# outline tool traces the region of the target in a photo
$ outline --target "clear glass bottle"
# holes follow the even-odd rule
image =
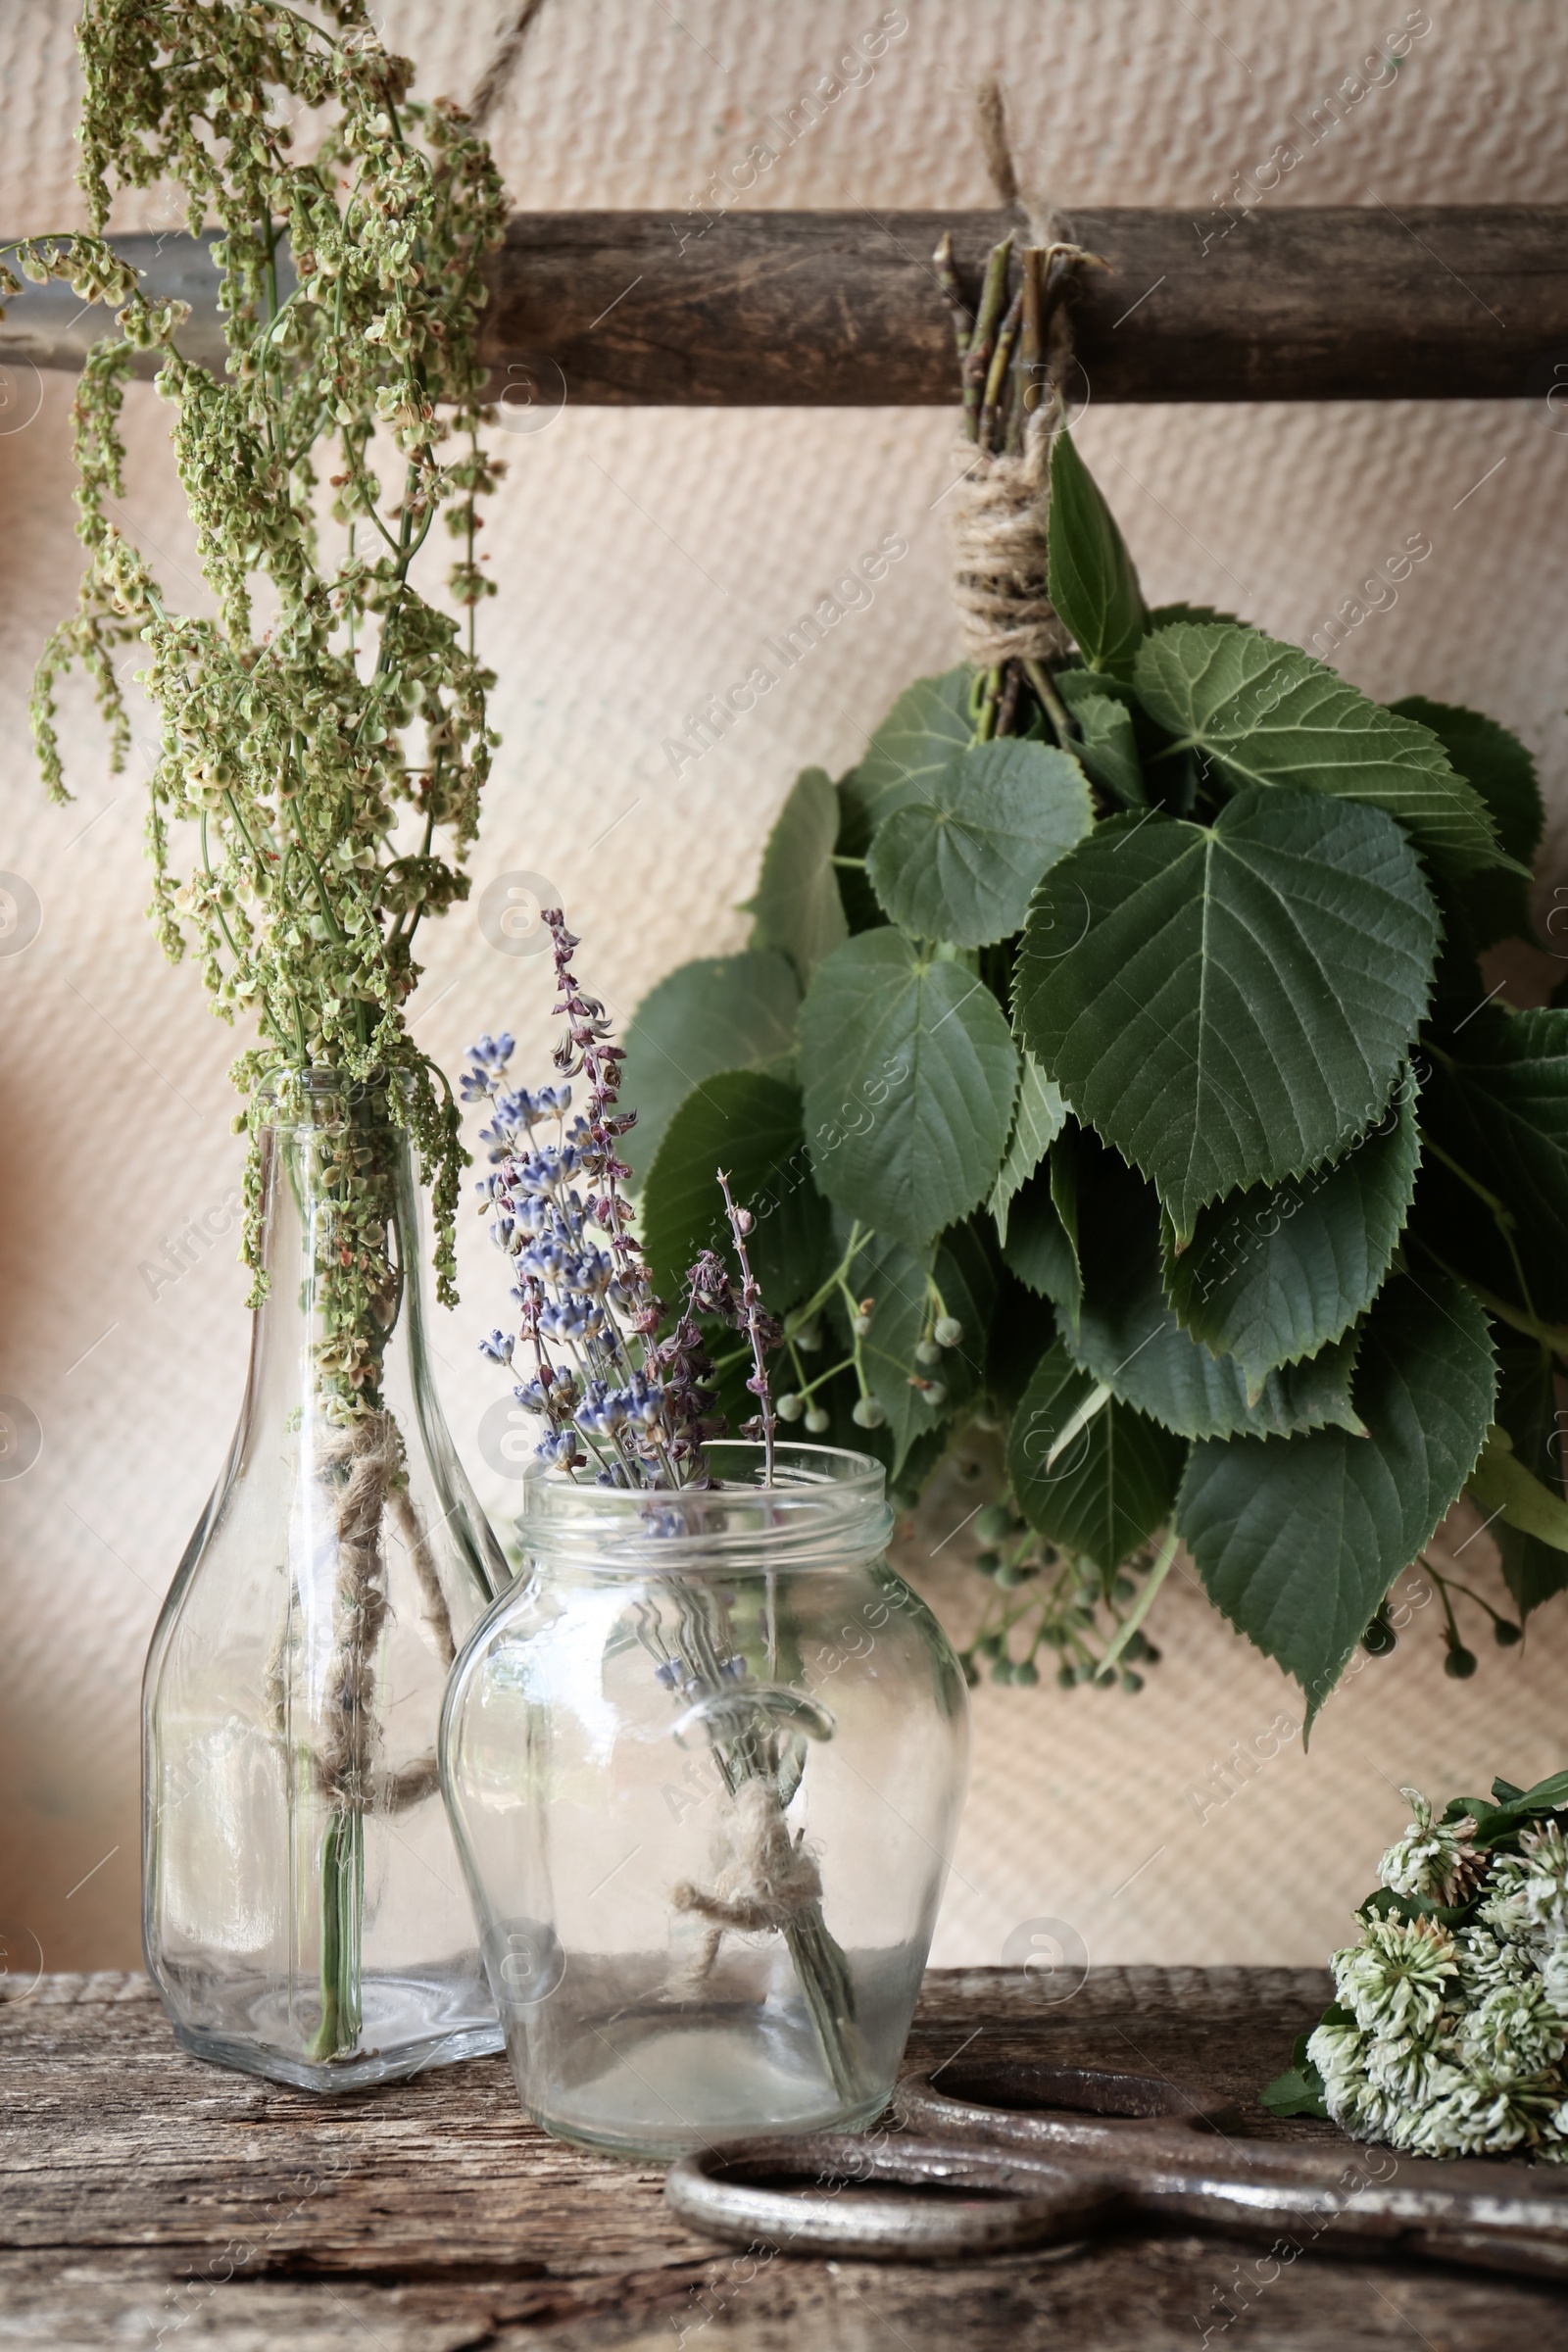
[[[959,1666],[934,1616],[885,1562],[890,1523],[881,1466],[864,1456],[808,1445],[777,1446],[773,1485],[762,1486],[762,1446],[736,1441],[709,1446],[713,1488],[644,1494],[576,1483],[554,1469],[529,1476],[520,1525],[524,1572],[476,1628],[454,1669],[442,1722],[441,1773],[524,2107],[557,2136],[659,2158],[746,2132],[857,2128],[879,2114],[893,2083],[927,1956],[967,1773],[967,1694]]]
[[[266,1298],[255,1314],[247,1391],[228,1460],[181,1561],[150,1645],[143,1688],[144,1952],[181,2043],[196,2054],[318,2091],[338,2091],[502,2046],[439,1789],[435,1750],[442,1692],[454,1653],[509,1573],[450,1442],[426,1358],[418,1208],[406,1133],[388,1118],[386,1094],[318,1071],[288,1083],[260,1141]]]

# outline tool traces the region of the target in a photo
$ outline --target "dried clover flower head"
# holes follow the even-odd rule
[[[1568,1843],[1557,1821],[1549,1821],[1540,1828],[1527,1831],[1521,1838],[1518,1854],[1499,1854],[1494,1861],[1483,1917],[1501,1934],[1538,1945],[1555,1944],[1568,1936]]]
[[[1463,2085],[1464,2075],[1447,2054],[1446,2036],[1441,2034],[1427,2040],[1408,2035],[1366,2035],[1362,2062],[1367,2082],[1373,2090],[1397,2108],[1422,2107]]]
[[[1389,2139],[1396,2127],[1400,2102],[1388,2088],[1370,2082],[1366,2062],[1373,2038],[1354,2023],[1336,2022],[1321,2024],[1308,2038],[1307,2055],[1323,2082],[1325,2102],[1331,2118],[1353,2136],[1370,2139]]]
[[[1552,2091],[1498,2086],[1490,2082],[1462,2077],[1456,2087],[1427,2107],[1402,2112],[1395,2144],[1420,2155],[1444,2158],[1505,2152],[1525,2144],[1538,2147],[1556,2104]]]
[[[1399,1790],[1411,1806],[1414,1817],[1403,1836],[1383,1856],[1378,1870],[1381,1884],[1394,1892],[1408,1896],[1421,1895],[1448,1906],[1466,1899],[1485,1869],[1485,1857],[1477,1854],[1473,1841],[1477,1824],[1468,1814],[1449,1824],[1435,1820],[1431,1804],[1418,1789],[1406,1786]]]
[[[1339,1996],[1363,2030],[1422,2034],[1431,2029],[1458,1973],[1458,1959],[1453,1934],[1435,1921],[1371,1920],[1362,1943],[1335,1955],[1333,1966]]]
[[[1565,2046],[1564,2025],[1540,1979],[1498,1985],[1463,2017],[1456,2037],[1457,2048],[1477,2074],[1497,2087],[1520,2083],[1555,2064]]]
[[[1506,1935],[1499,1935],[1484,1922],[1486,1906],[1482,1906],[1482,1918],[1458,1931],[1461,1992],[1466,2000],[1477,2004],[1498,1986],[1528,1982],[1538,1974],[1532,1949]]]

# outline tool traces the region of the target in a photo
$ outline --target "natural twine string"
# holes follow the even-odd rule
[[[501,21],[493,51],[466,110],[474,127],[482,130],[509,85],[529,29],[543,4],[543,0],[514,0]]]
[[[744,1780],[736,1789],[715,1847],[716,1872],[711,1892],[682,1881],[671,1891],[675,1909],[695,1914],[707,1924],[700,1943],[672,1982],[669,1989],[677,1998],[699,1992],[712,1972],[725,1932],[755,1933],[787,1929],[823,1894],[816,1862],[791,1835],[771,1780],[758,1776]]]
[[[405,1465],[401,1437],[390,1411],[363,1414],[337,1434],[322,1451],[327,1475],[347,1469],[347,1479],[335,1490],[337,1563],[328,1732],[314,1759],[315,1778],[320,1790],[349,1811],[401,1812],[423,1800],[439,1787],[433,1750],[386,1773],[375,1770],[374,1655],[391,1605],[381,1533],[388,1511],[410,1556],[443,1668],[450,1667],[456,1654],[450,1613],[431,1545],[401,1473]],[[280,1653],[270,1662],[269,1678],[274,1720],[281,1734],[285,1719],[285,1662]]]
[[[1063,386],[1074,355],[1066,280],[1089,256],[1064,232],[1042,200],[1022,197],[1010,146],[1000,85],[991,77],[976,89],[977,122],[987,162],[1001,204],[1023,213],[1031,244],[1040,254],[1048,317],[1043,386],[1025,424],[1023,449],[1016,453],[991,453],[961,437],[956,448],[965,471],[950,494],[954,552],[952,585],[963,654],[975,665],[992,669],[1013,660],[1045,661],[1065,654],[1071,641],[1047,592],[1050,450],[1064,416]]]
[[[1070,643],[1047,590],[1050,448],[1060,414],[1054,406],[1036,410],[1027,421],[1024,450],[1017,454],[989,454],[962,440],[956,446],[968,468],[952,493],[953,591],[963,656],[978,667],[995,668],[1013,659],[1042,661],[1062,655]]]

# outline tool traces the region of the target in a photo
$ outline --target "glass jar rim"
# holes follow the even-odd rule
[[[877,1459],[846,1448],[794,1443],[775,1445],[773,1484],[760,1483],[766,1450],[759,1440],[713,1440],[704,1448],[715,1484],[669,1490],[621,1489],[575,1481],[555,1466],[534,1465],[525,1473],[518,1534],[525,1556],[537,1564],[557,1562],[636,1576],[846,1568],[883,1555],[895,1521],[885,1495],[886,1470]]]

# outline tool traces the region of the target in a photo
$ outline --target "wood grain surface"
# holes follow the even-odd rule
[[[660,2169],[594,2156],[549,2140],[525,2122],[502,2058],[446,2068],[379,2092],[327,2103],[189,2059],[173,2046],[152,1988],[138,1977],[45,1978],[0,2005],[0,2344],[72,2352],[172,2345],[235,2352],[427,2352],[655,2346],[753,2352],[1025,2352],[1065,2345],[1082,2352],[1188,2352],[1202,2344],[1296,2352],[1427,2345],[1439,2352],[1550,2352],[1568,2345],[1568,2296],[1457,2269],[1350,2260],[1324,2246],[1260,2281],[1257,2246],[1184,2235],[1105,2241],[949,2268],[741,2256],[690,2235],[662,2205]],[[929,1976],[908,2055],[911,2065],[936,2066],[958,2050],[1154,2070],[1234,2095],[1254,2134],[1327,2137],[1328,2126],[1271,2123],[1252,2099],[1324,2000],[1326,1979],[1310,1971],[1102,1969],[1069,2000],[1053,2003],[1019,1971],[946,1972]]]
[[[1389,207],[1380,204],[1328,208],[1255,206],[1250,213],[1088,208],[1071,217],[1072,233],[1110,267],[1080,273],[1073,397],[1111,402],[1532,398],[1568,406],[1568,206]],[[873,212],[857,211],[519,214],[488,268],[491,295],[483,339],[493,393],[521,431],[571,405],[950,405],[955,399],[954,335],[929,262],[940,231],[951,226],[962,275],[973,285],[987,247],[1015,220],[1001,212]],[[0,364],[73,368],[108,319],[61,286],[24,289],[0,326]],[[221,360],[214,271],[195,240],[170,235],[119,239],[153,290],[194,303],[180,347],[210,365]]]

